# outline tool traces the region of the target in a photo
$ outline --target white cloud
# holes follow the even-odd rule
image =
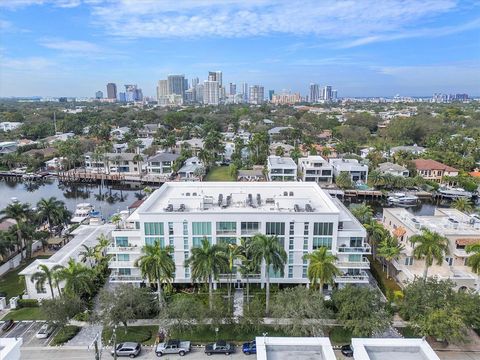
[[[110,34],[124,37],[171,38],[194,38],[202,36],[231,38],[274,34],[315,35],[322,38],[335,39],[358,39],[366,43],[376,40],[378,36],[390,35],[399,31],[404,31],[417,21],[430,19],[434,16],[453,10],[457,5],[455,0],[407,0],[403,1],[387,0],[381,1],[369,0],[327,1],[319,2],[314,0],[294,1],[254,0],[249,1],[229,0],[187,0],[183,1],[131,0],[118,0],[93,5],[93,13],[96,24],[103,27]]]
[[[93,43],[87,41],[77,40],[69,40],[50,38],[44,38],[39,41],[40,44],[45,47],[50,49],[59,50],[68,53],[90,53],[88,54],[97,53],[101,53],[105,50]]]
[[[0,0],[0,7],[2,7],[10,9],[14,9],[21,8],[34,5],[39,5],[50,4],[57,7],[65,8],[69,8],[76,7],[82,4],[82,0]]]
[[[32,71],[34,72],[40,70],[44,70],[52,67],[56,65],[56,63],[49,59],[42,57],[13,58],[4,57],[0,57],[1,62],[3,68],[8,69],[27,72]]]

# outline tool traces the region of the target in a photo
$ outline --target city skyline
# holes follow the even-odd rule
[[[480,70],[480,50],[479,41],[480,13],[478,3],[471,1],[406,1],[325,3],[320,6],[311,1],[304,1],[301,5],[263,0],[244,2],[237,1],[221,2],[217,1],[176,3],[168,1],[110,2],[71,0],[53,1],[41,0],[1,1],[0,30],[2,34],[0,84],[0,96],[48,96],[91,97],[98,89],[106,93],[105,84],[111,82],[120,87],[124,84],[138,84],[145,96],[156,97],[157,82],[171,74],[185,74],[186,79],[199,78],[201,83],[208,78],[208,71],[222,70],[224,87],[234,82],[238,92],[243,83],[263,86],[266,92],[272,88],[277,93],[285,89],[305,96],[310,95],[310,84],[330,84],[339,91],[339,96],[430,96],[434,93],[467,93],[479,96]]]

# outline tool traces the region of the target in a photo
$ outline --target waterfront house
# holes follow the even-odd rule
[[[267,175],[268,181],[297,181],[297,166],[291,157],[283,157],[271,155],[267,160]]]
[[[418,175],[427,180],[434,181],[438,183],[442,183],[445,176],[453,177],[458,176],[459,170],[434,160],[428,159],[416,159],[412,161],[416,168]]]
[[[409,170],[406,168],[400,165],[389,162],[385,162],[378,165],[377,171],[380,173],[384,175],[386,174],[390,174],[396,176],[408,177],[409,175]]]

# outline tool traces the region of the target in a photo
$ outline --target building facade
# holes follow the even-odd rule
[[[322,246],[326,247],[339,258],[336,264],[342,273],[334,279],[337,284],[356,283],[368,283],[368,277],[364,270],[369,268],[369,262],[364,256],[370,253],[370,248],[366,242],[366,230],[338,200],[333,198],[316,184],[295,182],[282,183],[260,182],[188,182],[168,182],[157,190],[126,220],[123,228],[112,231],[114,242],[107,252],[113,256],[110,266],[112,273],[110,282],[126,282],[139,284],[145,281],[134,263],[141,255],[143,245],[158,242],[163,246],[170,245],[174,247],[173,256],[176,266],[174,283],[192,283],[191,269],[185,266],[185,260],[190,257],[191,249],[200,245],[205,238],[212,243],[240,244],[240,238],[247,238],[259,233],[277,237],[289,256],[282,274],[270,271],[271,283],[308,284],[307,271],[308,263],[302,256]],[[262,272],[248,275],[249,282],[262,283],[266,280],[263,268]],[[246,282],[246,278],[237,272],[233,278],[240,286]],[[226,283],[228,276],[223,274],[218,281]]]
[[[116,100],[117,98],[117,87],[115,83],[108,83],[107,86],[107,98],[112,100]]]
[[[459,170],[434,160],[428,159],[416,159],[412,161],[415,166],[418,175],[427,180],[434,181],[438,183],[442,183],[445,176],[452,177],[458,176]]]
[[[428,271],[428,276],[434,276],[440,279],[450,279],[455,283],[457,289],[466,288],[478,290],[479,286],[478,276],[472,273],[471,269],[466,265],[469,254],[466,253],[465,248],[468,244],[480,243],[480,219],[473,217],[451,208],[437,208],[433,216],[415,216],[403,208],[384,208],[382,221],[384,226],[393,234],[404,247],[398,259],[392,262],[398,280],[401,285],[405,281],[411,281],[416,277],[422,277],[425,267],[425,260],[414,259],[413,252],[415,247],[409,240],[412,236],[420,234],[424,227],[447,238],[449,242],[449,254],[444,254],[444,260],[441,265],[433,264]]]
[[[284,157],[272,155],[268,157],[267,161],[268,181],[297,181],[297,166],[293,160],[289,157]]]
[[[307,157],[298,159],[298,169],[301,175],[301,180],[307,182],[316,182],[320,184],[331,184],[333,181],[333,168],[326,159],[320,156],[309,156]]]
[[[249,103],[252,104],[262,104],[264,101],[264,87],[259,85],[253,85],[255,86],[250,86],[249,91]]]
[[[206,80],[205,82],[204,80],[203,91],[203,103],[207,105],[218,105],[219,103],[220,96],[219,89],[220,91],[219,84],[217,81],[212,81]]]
[[[319,101],[320,97],[319,85],[317,84],[312,83],[311,85],[310,83],[310,101],[311,103],[315,103]]]

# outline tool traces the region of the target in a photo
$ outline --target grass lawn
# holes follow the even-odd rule
[[[236,326],[228,325],[221,325],[219,328],[218,337],[212,327],[206,326],[192,326],[187,329],[183,330],[176,328],[171,328],[169,336],[171,338],[185,339],[190,341],[194,344],[205,344],[209,342],[213,342],[218,339],[240,343],[253,340],[256,336],[260,336],[264,333],[268,333],[268,336],[289,336],[285,332],[276,330],[271,326],[263,326],[257,331],[245,331]]]
[[[50,345],[53,346],[61,345],[65,343],[71,339],[80,331],[80,327],[71,325],[67,325],[58,331],[58,332],[54,337]]]
[[[36,259],[45,259],[51,256],[38,256],[38,257],[30,259],[21,266],[16,269],[10,271],[3,275],[0,279],[0,292],[7,294],[7,303],[9,298],[23,294],[25,287],[23,280],[19,278],[18,273],[21,271]]]
[[[339,326],[334,326],[331,330],[329,334],[330,339],[333,345],[340,345],[349,344],[351,343],[352,335],[349,331],[344,328]]]
[[[117,343],[124,342],[139,342],[145,345],[150,345],[154,344],[157,336],[159,327],[157,326],[129,326],[127,329],[127,333],[125,333],[123,325],[116,328],[116,335]],[[104,344],[108,344],[112,338],[112,328],[105,328],[102,333],[102,340]]]
[[[230,175],[230,170],[228,166],[221,166],[217,167],[212,167],[208,173],[205,178],[205,181],[236,181],[236,179]]]
[[[374,260],[370,257],[369,257],[371,264],[371,268],[372,274],[376,279],[378,283],[380,288],[385,295],[387,295],[387,292],[401,291],[402,290],[393,278],[387,279],[386,272],[384,272],[382,268],[382,264],[378,261]]]
[[[6,315],[5,315],[3,319],[11,319],[19,321],[28,320],[47,320],[46,316],[43,313],[39,307],[26,307],[17,310],[13,310],[11,311]]]

